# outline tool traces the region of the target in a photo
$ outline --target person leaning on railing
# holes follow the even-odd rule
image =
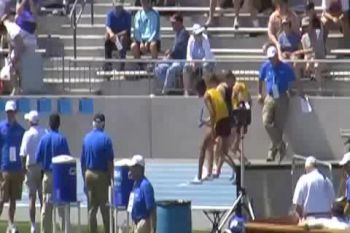
[[[292,92],[291,87],[291,83],[295,82],[297,86],[300,95],[302,96],[302,93],[295,75],[293,68],[288,64],[280,60],[276,46],[270,45],[267,49],[266,53],[268,60],[262,64],[259,74],[259,92],[258,101],[262,106],[263,104],[262,115],[263,124],[271,141],[271,145],[268,152],[267,159],[268,162],[274,161],[278,151],[280,155],[280,160],[283,159],[286,154],[287,146],[283,139],[284,126],[285,126],[287,120],[289,103],[289,96]],[[263,87],[265,83],[265,94],[263,96]]]

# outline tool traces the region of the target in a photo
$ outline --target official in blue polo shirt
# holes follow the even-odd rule
[[[129,163],[130,171],[130,177],[134,180],[134,184],[133,189],[131,195],[130,193],[129,205],[131,205],[131,213],[132,219],[135,225],[134,230],[135,233],[147,233],[156,232],[156,206],[153,187],[150,182],[145,176],[145,161],[142,155],[134,155]]]
[[[259,93],[258,100],[263,106],[262,114],[263,124],[270,138],[271,142],[267,158],[267,162],[274,161],[278,151],[280,155],[280,160],[282,160],[286,153],[286,144],[283,140],[283,130],[288,116],[289,96],[291,85],[291,83],[297,81],[295,75],[293,68],[288,64],[279,60],[277,48],[272,45],[267,48],[267,55],[268,61],[262,64],[259,75]],[[263,94],[263,84],[265,84],[266,98]]]
[[[105,124],[105,116],[98,112],[93,119],[93,129],[84,137],[81,155],[81,166],[82,170],[88,197],[89,225],[89,232],[97,232],[97,221],[96,216],[98,209],[100,209],[103,221],[105,232],[109,232],[109,209],[107,205],[108,201],[108,188],[111,183],[111,180],[113,176],[113,163],[114,155],[112,142],[109,136],[104,132]]]
[[[50,201],[52,193],[52,158],[56,156],[63,155],[70,155],[70,151],[68,145],[67,140],[65,136],[59,132],[60,122],[60,116],[57,114],[52,114],[49,118],[49,126],[50,130],[40,141],[36,153],[36,162],[41,165],[44,172],[42,187],[43,191],[43,203],[41,215],[41,233],[51,233],[53,228],[52,225],[52,205]],[[62,212],[58,211],[62,218],[63,217]]]
[[[16,207],[16,200],[21,199],[22,189],[22,185],[24,178],[24,171],[19,153],[22,139],[23,135],[25,131],[23,127],[17,123],[16,118],[16,105],[15,101],[10,100],[6,102],[5,108],[7,119],[0,123],[0,147],[1,153],[0,166],[2,178],[1,180],[0,201],[0,216],[3,210],[4,203],[9,202],[9,217],[8,215],[9,224],[8,228],[9,232],[16,232],[16,229],[14,225],[14,218]]]
[[[349,152],[345,154],[342,159],[339,163],[340,166],[344,168],[343,169],[345,177],[345,195],[346,203],[345,207],[344,212],[346,216],[350,216],[350,152]]]

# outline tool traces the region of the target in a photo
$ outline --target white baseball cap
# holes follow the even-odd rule
[[[350,162],[350,152],[349,152],[345,154],[344,154],[343,158],[339,163],[340,166],[344,166],[346,164]]]
[[[195,35],[197,35],[204,32],[205,30],[205,28],[198,24],[194,24],[192,28],[192,33]]]
[[[129,160],[128,165],[130,167],[138,165],[144,167],[145,167],[145,161],[143,156],[141,155],[135,155]]]
[[[12,111],[16,111],[17,108],[16,103],[15,101],[11,100],[10,100],[6,102],[5,107],[5,112]]]
[[[34,111],[31,111],[28,113],[24,115],[24,119],[29,121],[35,124],[39,123],[39,115],[37,111],[33,110]]]
[[[311,156],[307,157],[307,158],[305,162],[305,168],[314,166],[316,163],[316,158],[314,156]]]
[[[274,46],[270,46],[267,48],[266,55],[268,58],[272,58],[276,56],[278,52],[276,47]]]

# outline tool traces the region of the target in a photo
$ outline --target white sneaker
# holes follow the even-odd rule
[[[10,233],[19,233],[16,227],[13,225],[10,229]]]
[[[238,17],[235,17],[234,21],[234,25],[233,25],[235,29],[238,29],[239,28],[239,24]]]
[[[37,233],[37,228],[35,224],[33,225],[31,225],[31,229],[30,232],[33,233]]]
[[[205,181],[213,181],[214,180],[214,176],[213,175],[209,175],[204,178],[202,179]]]
[[[202,184],[203,181],[200,179],[197,178],[199,177],[195,177],[191,182],[191,184]]]
[[[253,27],[259,27],[260,25],[259,24],[259,20],[257,19],[253,19],[252,21]]]

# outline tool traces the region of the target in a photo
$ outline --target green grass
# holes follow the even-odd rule
[[[22,222],[18,222],[20,223],[16,223],[16,226],[20,233],[29,233],[30,231],[30,224],[28,223]],[[0,224],[0,232],[2,233],[6,233],[7,227],[7,222],[1,221]],[[83,226],[83,228],[82,233],[88,233],[88,231],[86,226]],[[205,231],[193,231],[193,233],[208,233]],[[101,229],[98,231],[101,233],[103,232],[102,226]]]

